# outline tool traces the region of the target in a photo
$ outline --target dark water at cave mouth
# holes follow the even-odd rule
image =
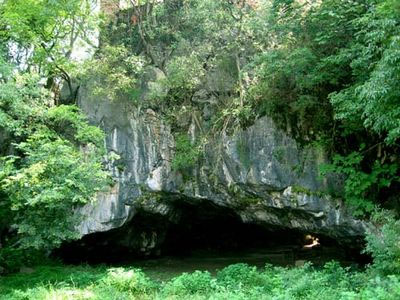
[[[316,265],[321,265],[328,261],[335,260],[345,265],[363,265],[370,262],[369,258],[360,254],[360,249],[349,248],[330,238],[318,235],[313,235],[314,241],[317,237],[319,245],[310,249],[303,247],[312,243],[309,236],[305,238],[309,233],[257,224],[245,224],[234,212],[224,208],[206,204],[197,205],[181,204],[178,208],[182,215],[177,222],[172,222],[163,216],[141,212],[136,215],[131,222],[122,227],[108,232],[91,234],[78,241],[66,244],[54,252],[54,256],[61,259],[64,263],[73,264],[87,263],[92,265],[103,264],[118,266],[132,266],[139,267],[145,270],[176,273],[198,270],[208,270],[212,272],[234,263],[245,263],[259,267],[269,264],[284,266],[292,266],[309,261]]]

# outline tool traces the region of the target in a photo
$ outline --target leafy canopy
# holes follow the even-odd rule
[[[47,248],[59,245],[64,240],[78,237],[75,228],[76,221],[73,212],[78,206],[92,201],[96,192],[101,190],[106,184],[108,180],[107,173],[102,169],[103,141],[104,137],[99,128],[89,125],[84,117],[75,106],[61,106],[48,108],[46,104],[47,92],[36,85],[32,85],[33,78],[26,76],[0,85],[0,113],[2,120],[0,129],[8,135],[5,143],[9,145],[8,154],[0,158],[0,185],[2,194],[1,209],[9,210],[11,226],[17,233],[16,239],[18,244],[24,247]]]
[[[100,19],[92,11],[92,1],[86,0],[58,1],[36,0],[3,0],[0,6],[0,214],[0,242],[3,247],[0,256],[11,254],[18,248],[51,249],[58,246],[63,241],[80,237],[75,227],[79,221],[75,212],[81,206],[94,200],[97,193],[105,189],[110,182],[109,174],[104,170],[103,161],[105,153],[103,143],[105,137],[99,128],[89,125],[88,121],[76,106],[56,106],[58,97],[56,84],[63,78],[70,84],[69,74],[77,64],[77,60],[73,57],[73,51],[79,43],[90,43],[91,35]]]

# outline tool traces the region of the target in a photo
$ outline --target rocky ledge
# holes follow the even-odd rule
[[[250,127],[230,135],[222,134],[206,143],[200,160],[190,170],[178,171],[171,168],[175,153],[174,137],[169,127],[159,117],[156,112],[135,107],[127,101],[111,101],[94,97],[85,89],[81,87],[79,95],[79,104],[89,117],[90,121],[101,126],[106,132],[106,146],[109,151],[118,155],[119,159],[107,162],[116,183],[110,190],[98,195],[98,201],[93,204],[87,205],[80,210],[83,220],[79,227],[80,232],[84,235],[118,228],[132,221],[139,212],[162,217],[168,221],[178,223],[184,211],[179,208],[181,202],[195,206],[205,202],[234,212],[245,223],[259,224],[266,227],[298,230],[305,233],[322,234],[344,243],[353,242],[355,238],[362,238],[367,226],[363,221],[354,218],[340,199],[331,195],[342,188],[340,179],[334,176],[321,178],[319,174],[319,166],[327,161],[323,150],[317,147],[300,147],[295,140],[277,128],[272,120],[267,117],[260,118]],[[156,246],[155,234],[151,232],[139,232],[142,237],[148,235],[145,244]],[[189,132],[193,137],[198,129],[193,121]]]

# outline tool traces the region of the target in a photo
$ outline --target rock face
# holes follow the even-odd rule
[[[83,207],[79,212],[85,217],[78,229],[83,235],[106,231],[126,225],[140,212],[161,216],[172,222],[179,222],[182,212],[177,204],[184,202],[192,204],[208,202],[233,211],[246,223],[260,224],[266,227],[275,227],[322,234],[345,242],[362,236],[366,228],[366,224],[353,218],[340,200],[332,198],[328,192],[340,189],[340,181],[333,177],[320,179],[318,173],[319,165],[326,161],[323,150],[315,148],[300,148],[293,139],[277,128],[271,119],[264,117],[257,120],[253,126],[229,136],[223,134],[214,140],[209,141],[199,162],[184,174],[173,170],[171,165],[174,155],[174,138],[168,126],[160,120],[154,111],[135,108],[124,100],[113,102],[92,97],[87,89],[80,88],[79,105],[88,115],[92,123],[99,124],[107,133],[106,144],[108,151],[118,154],[120,158],[108,163],[116,184],[109,191],[99,195],[97,203]],[[155,245],[154,233],[150,230],[139,235],[151,237],[146,239],[145,245]]]

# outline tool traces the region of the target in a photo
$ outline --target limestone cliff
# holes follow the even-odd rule
[[[148,109],[142,111],[125,100],[111,101],[92,96],[90,87],[81,87],[79,91],[79,104],[93,123],[99,124],[106,132],[106,146],[109,151],[118,154],[120,159],[107,163],[116,182],[111,190],[98,196],[98,201],[81,209],[84,219],[78,228],[83,235],[120,227],[132,220],[139,211],[162,216],[176,223],[182,213],[176,204],[183,201],[192,204],[207,202],[233,210],[246,223],[254,223],[315,233],[346,241],[362,236],[366,227],[365,223],[352,217],[340,199],[333,199],[328,192],[341,188],[338,178],[319,178],[318,170],[320,164],[327,161],[321,149],[310,147],[302,148],[294,140],[276,127],[272,120],[267,117],[260,118],[250,127],[230,135],[224,134],[206,144],[201,160],[184,176],[178,171],[174,171],[171,166],[175,151],[174,138],[168,125],[162,121],[154,111]]]

